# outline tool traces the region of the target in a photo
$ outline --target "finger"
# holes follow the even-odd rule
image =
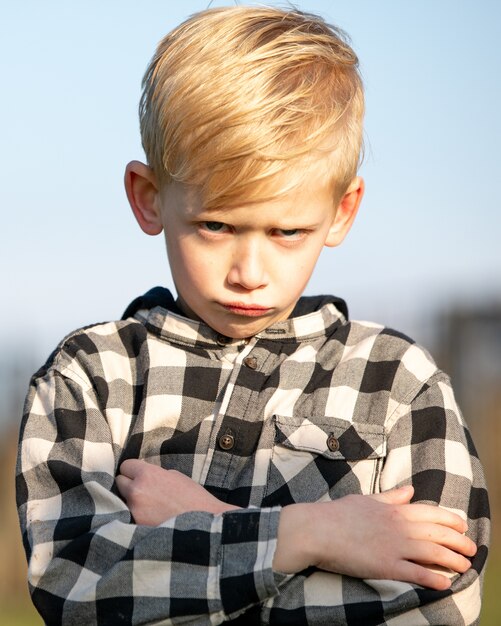
[[[436,543],[469,557],[473,557],[477,550],[476,544],[469,538],[455,530],[441,524],[424,523],[414,525],[414,539]]]
[[[128,477],[124,475],[118,475],[115,480],[119,492],[126,500],[130,492],[131,486],[133,481]]]
[[[456,552],[440,545],[424,541],[414,541],[409,545],[408,559],[421,564],[434,565],[450,569],[455,572],[462,573],[466,572],[471,567],[471,563],[467,558]]]
[[[395,489],[389,490],[379,494],[371,495],[371,498],[380,502],[388,504],[405,504],[409,503],[414,493],[414,489],[412,485],[407,485]]]
[[[458,515],[440,506],[416,503],[413,503],[408,506],[403,508],[402,512],[408,521],[429,523],[441,525],[455,530],[460,533],[466,532],[467,528],[466,522]]]
[[[132,479],[136,477],[141,470],[145,462],[141,460],[137,459],[128,459],[123,462],[120,466],[120,473],[125,476]]]
[[[394,579],[399,581],[411,583],[437,590],[447,590],[451,585],[451,581],[447,576],[434,572],[427,568],[419,564],[408,561],[400,561],[396,567]]]

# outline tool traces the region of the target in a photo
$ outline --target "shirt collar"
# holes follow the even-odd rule
[[[235,347],[246,343],[246,340],[229,338],[218,333],[202,322],[186,318],[178,308],[172,295],[166,288],[156,287],[133,301],[126,309],[123,318],[134,317],[146,325],[149,331],[159,336],[189,346],[210,348]],[[304,297],[299,300],[290,318],[274,324],[257,334],[254,338],[284,342],[296,342],[310,341],[318,337],[329,335],[338,327],[346,323],[348,315],[346,304],[341,299],[329,296],[317,296],[313,297]]]

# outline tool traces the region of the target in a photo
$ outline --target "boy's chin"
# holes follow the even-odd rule
[[[269,323],[258,324],[254,321],[253,323],[245,324],[208,324],[213,330],[219,334],[234,340],[246,340],[257,334],[269,326]]]
[[[207,320],[205,323],[211,327],[216,333],[235,340],[246,340],[262,332],[277,322],[287,319],[288,315],[280,316],[274,316],[264,315],[260,317],[241,317],[236,315],[222,320]]]
[[[202,319],[203,322],[214,330],[218,334],[234,340],[243,340],[248,339],[264,330],[275,322],[269,316],[253,317],[241,316],[233,314],[221,315],[223,316],[213,316],[209,318]]]

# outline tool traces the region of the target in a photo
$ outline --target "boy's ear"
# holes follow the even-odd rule
[[[156,178],[152,169],[143,163],[136,161],[132,161],[126,167],[124,180],[127,197],[135,217],[140,227],[146,234],[153,235],[158,235],[163,229],[160,206],[160,196]]]
[[[337,206],[335,216],[326,238],[325,245],[331,247],[337,246],[342,242],[349,231],[356,217],[363,195],[365,187],[363,179],[357,176],[353,180]]]

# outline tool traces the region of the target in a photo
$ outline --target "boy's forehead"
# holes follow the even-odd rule
[[[209,207],[205,206],[201,189],[197,187],[175,182],[170,183],[166,188],[162,208],[166,214],[176,213],[181,219],[236,223],[251,226],[270,222],[283,228],[292,228],[314,226],[335,208],[335,199],[331,187],[326,180],[319,181],[312,177],[308,177],[294,182],[294,186],[287,190],[280,186],[271,185],[266,194],[250,200],[245,196],[234,199],[229,203]]]
[[[335,196],[335,167],[331,154],[323,154],[319,156],[308,155],[276,175],[260,181],[249,181],[248,185],[243,186],[244,191],[240,194],[212,205],[207,204],[204,191],[212,185],[217,174],[210,176],[200,184],[187,184],[177,181],[171,181],[164,186],[162,193],[164,201],[174,200],[188,210],[195,211],[203,210],[212,213],[228,211],[240,207],[246,207],[253,208],[264,203],[276,203],[288,198],[292,201],[310,196],[325,195]]]

